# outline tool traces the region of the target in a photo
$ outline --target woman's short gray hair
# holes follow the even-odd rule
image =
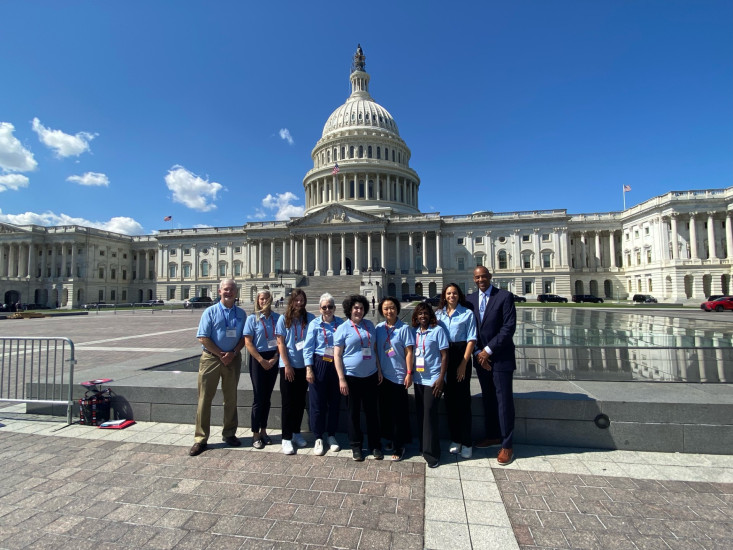
[[[319,306],[325,301],[332,305],[335,305],[334,298],[330,293],[326,292],[320,296],[319,302]]]

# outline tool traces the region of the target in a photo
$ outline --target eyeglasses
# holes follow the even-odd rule
[[[335,309],[335,306],[333,305],[328,305],[326,306],[321,306],[320,310],[331,310]]]

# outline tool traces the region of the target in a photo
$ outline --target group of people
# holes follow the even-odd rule
[[[210,432],[210,407],[220,379],[224,401],[223,442],[238,447],[236,394],[241,366],[241,349],[246,346],[250,357],[249,369],[253,391],[251,414],[252,446],[258,450],[273,443],[267,431],[273,389],[279,376],[282,411],[282,452],[289,455],[308,445],[300,429],[308,395],[309,428],[315,438],[314,455],[341,450],[336,438],[342,395],[347,397],[348,439],[354,461],[364,461],[364,435],[361,418],[364,412],[367,446],[375,460],[383,460],[385,451],[396,461],[403,458],[406,445],[412,440],[408,390],[414,387],[419,449],[429,468],[440,465],[439,421],[438,408],[441,397],[445,398],[451,453],[470,459],[474,448],[500,445],[497,460],[501,466],[513,461],[514,405],[512,383],[516,365],[513,339],[516,323],[516,313],[511,293],[492,286],[489,269],[479,265],[472,274],[478,290],[466,296],[455,282],[445,286],[436,310],[423,301],[414,308],[409,324],[400,319],[400,300],[386,296],[376,305],[383,321],[376,325],[366,318],[371,305],[365,296],[351,295],[342,302],[343,318],[337,315],[333,296],[327,293],[319,297],[319,316],[306,311],[307,298],[302,289],[293,289],[283,315],[272,311],[273,299],[269,291],[261,291],[256,298],[254,314],[248,316],[235,303],[237,291],[236,282],[228,278],[219,285],[220,302],[203,312],[197,335],[203,347],[198,378],[199,394],[194,445],[188,453],[193,457],[206,450]],[[484,413],[484,438],[473,443],[470,381],[474,367],[481,387]]]

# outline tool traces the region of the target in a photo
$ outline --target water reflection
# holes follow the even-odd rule
[[[573,379],[578,380],[696,382],[719,383],[733,380],[733,328],[727,324],[722,327],[713,320],[698,320],[655,314],[600,310],[559,308],[522,308],[517,311],[518,319],[514,340],[517,347],[517,367],[516,378],[531,379]]]

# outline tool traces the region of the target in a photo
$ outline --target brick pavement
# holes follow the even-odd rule
[[[180,446],[85,439],[0,431],[0,548],[98,548],[100,543],[103,548],[321,548],[423,548],[424,466],[418,463],[354,462],[345,457],[287,456],[272,452],[254,452],[217,445],[199,457],[189,458]]]

